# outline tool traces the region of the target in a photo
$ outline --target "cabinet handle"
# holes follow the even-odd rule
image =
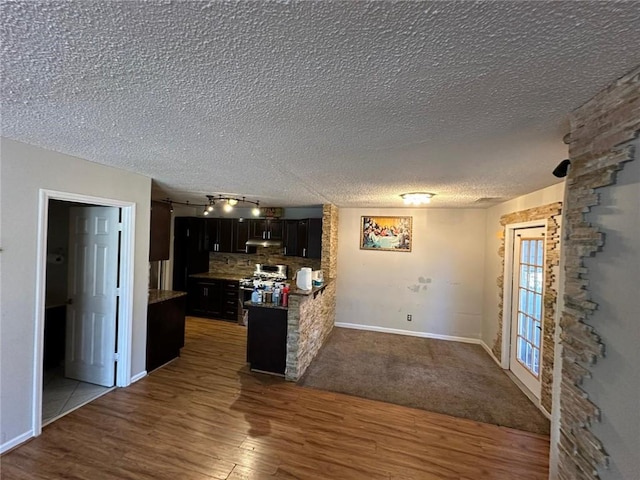
[[[306,257],[306,248],[303,248],[303,251],[302,256],[305,257]]]
[[[205,287],[204,290],[204,296],[208,296],[208,288]]]
[[[268,235],[268,239],[271,239],[271,233],[269,230]]]
[[[286,257],[287,253],[287,248],[285,245],[284,250],[284,254]]]
[[[262,235],[262,239],[266,239],[266,232],[263,231]]]

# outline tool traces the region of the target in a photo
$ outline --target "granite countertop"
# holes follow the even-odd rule
[[[316,287],[312,287],[312,289],[310,290],[304,290],[296,288],[292,288],[289,293],[289,295],[309,296],[323,290],[327,286],[328,282],[329,281],[325,281],[321,286]]]
[[[272,303],[254,303],[250,301],[245,301],[243,305],[245,307],[267,308],[284,310],[288,310],[288,306],[275,305]]]
[[[204,273],[193,274],[189,276],[190,278],[209,279],[218,279],[228,281],[239,281],[244,276],[226,274],[222,274],[213,272],[202,272]]]
[[[187,292],[169,290],[165,290],[149,289],[148,304],[152,304],[161,302],[184,296],[186,296]]]

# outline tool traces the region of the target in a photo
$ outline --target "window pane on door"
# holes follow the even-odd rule
[[[518,336],[516,344],[516,359],[531,373],[537,378],[539,374],[540,351],[541,340],[543,277],[544,273],[544,240],[537,238],[521,238],[521,253],[519,262],[518,311]]]

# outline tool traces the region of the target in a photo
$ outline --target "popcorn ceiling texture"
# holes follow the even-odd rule
[[[550,170],[567,154],[561,139],[566,132],[565,115],[638,61],[640,10],[635,2],[345,2],[92,1],[17,0],[0,2],[2,136],[147,175],[156,179],[156,195],[201,202],[205,193],[241,194],[267,205],[401,206],[398,194],[417,190],[435,191],[434,207],[475,206],[477,198],[511,198],[551,184]]]
[[[562,255],[565,259],[565,283],[564,306],[560,320],[562,348],[562,382],[560,396],[560,425],[558,475],[559,480],[600,479],[599,470],[605,469],[608,463],[607,447],[592,433],[591,424],[601,420],[600,408],[592,402],[582,386],[586,379],[592,378],[592,365],[604,358],[605,346],[598,333],[598,325],[592,325],[592,316],[599,305],[592,299],[589,270],[585,263],[585,258],[594,256],[607,247],[605,233],[599,227],[588,222],[586,214],[597,210],[600,203],[599,193],[616,184],[616,172],[623,169],[625,162],[634,160],[634,150],[630,142],[640,134],[640,67],[620,79],[573,112],[571,120],[570,151],[571,166],[567,178],[568,193],[564,210],[566,230],[563,237]],[[610,345],[610,350],[615,353],[616,345]],[[638,313],[629,311],[629,316]]]

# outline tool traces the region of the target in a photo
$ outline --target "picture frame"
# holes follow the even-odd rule
[[[404,252],[411,252],[413,235],[412,228],[412,216],[362,216],[360,227],[360,250],[366,250]]]

